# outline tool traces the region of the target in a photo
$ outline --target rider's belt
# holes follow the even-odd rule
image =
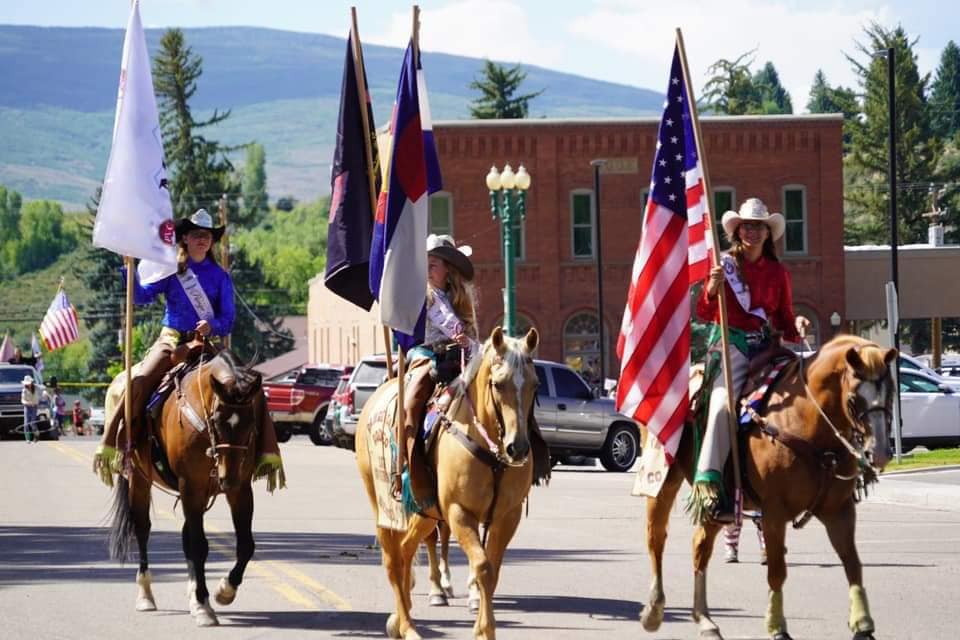
[[[184,344],[193,340],[197,336],[196,332],[192,330],[184,332],[168,327],[163,327],[160,333],[160,337],[170,339],[178,345]]]

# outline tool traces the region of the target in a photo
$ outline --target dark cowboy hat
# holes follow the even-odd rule
[[[471,281],[474,276],[474,268],[469,256],[472,255],[472,247],[465,245],[457,248],[454,239],[448,235],[439,235],[431,234],[427,239],[427,245],[428,255],[439,257],[456,268],[466,280]]]
[[[199,229],[210,231],[213,237],[213,242],[219,241],[225,231],[225,226],[214,227],[212,216],[205,209],[201,208],[188,218],[182,218],[176,221],[175,226],[175,231],[177,242],[190,231]]]

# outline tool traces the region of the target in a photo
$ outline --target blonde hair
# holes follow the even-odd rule
[[[476,313],[476,293],[473,284],[465,279],[459,270],[453,265],[445,260],[443,261],[447,268],[447,284],[446,289],[452,307],[457,316],[464,324],[464,334],[475,340],[479,340]],[[427,297],[429,303],[433,302],[432,288],[428,286]]]

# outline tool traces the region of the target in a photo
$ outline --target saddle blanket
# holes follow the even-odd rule
[[[367,447],[377,502],[377,526],[394,530],[407,531],[408,515],[402,503],[393,497],[393,478],[396,473],[396,456],[395,425],[397,417],[397,397],[395,393],[383,408],[379,408],[370,415],[367,431]]]
[[[755,417],[761,413],[768,399],[770,388],[777,379],[785,367],[793,361],[793,359],[787,358],[778,361],[772,366],[763,378],[761,383],[749,397],[744,397],[741,401],[741,410],[739,419],[740,429],[748,427],[753,421]]]

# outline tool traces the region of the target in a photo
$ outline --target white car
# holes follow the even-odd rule
[[[94,432],[99,435],[103,434],[105,422],[105,409],[101,407],[95,407],[91,406],[89,410],[89,417],[87,421],[87,425],[94,429]]]
[[[901,371],[908,371],[919,372],[951,388],[956,392],[960,392],[960,377],[946,376],[938,373],[927,365],[920,359],[901,353],[899,359],[899,367]]]
[[[900,373],[899,383],[902,415],[901,439],[905,444],[944,445],[960,445],[960,394],[937,378],[915,371],[903,369]]]

